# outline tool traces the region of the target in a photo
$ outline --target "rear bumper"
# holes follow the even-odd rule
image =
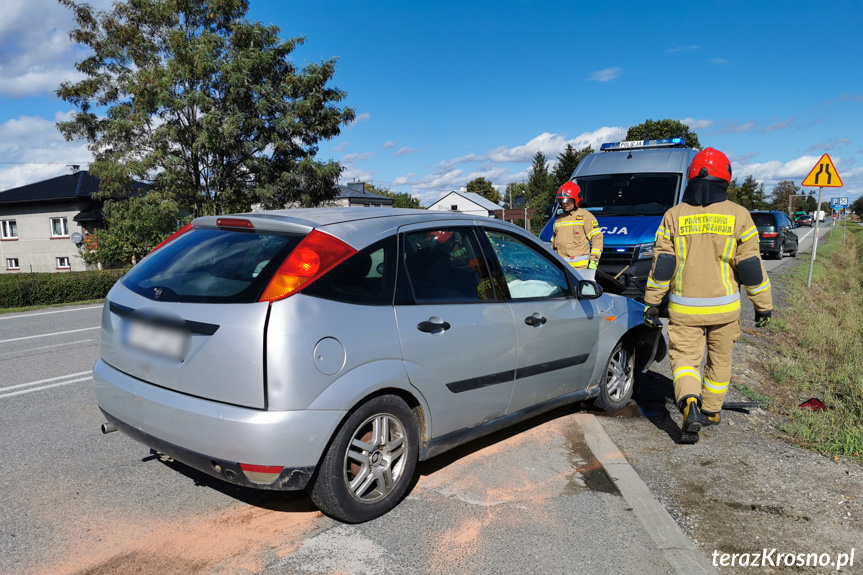
[[[100,359],[93,369],[94,387],[100,409],[117,428],[134,439],[199,471],[232,483],[260,489],[293,490],[304,488],[311,477],[325,448],[344,415],[345,411],[317,411],[307,410],[274,412],[240,407],[194,397],[161,388],[129,376],[113,368]],[[274,482],[262,483],[251,481],[240,469],[239,463],[285,467],[280,476]]]

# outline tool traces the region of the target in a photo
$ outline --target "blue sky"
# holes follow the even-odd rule
[[[346,168],[341,181],[362,180],[420,197],[425,206],[481,175],[503,189],[508,182],[525,181],[532,156],[541,149],[552,162],[569,142],[578,148],[623,139],[627,128],[649,118],[682,120],[696,131],[702,144],[723,150],[732,160],[735,177],[754,176],[769,192],[778,181],[790,179],[799,185],[823,153],[829,153],[846,187],[824,190],[825,197],[846,196],[853,200],[863,192],[863,51],[859,38],[863,9],[862,2],[628,2],[451,1],[421,2],[318,2],[287,0],[251,0],[249,18],[280,26],[284,37],[305,35],[308,40],[293,53],[296,64],[339,57],[333,85],[347,92],[345,104],[354,108],[358,117],[339,137],[321,144],[319,158],[340,160]],[[66,36],[73,23],[69,12],[51,0],[4,0],[0,9],[0,190],[68,172],[67,164],[86,164],[91,158],[84,142],[65,142],[53,125],[74,110],[52,94],[61,80],[74,77],[73,63],[84,54]],[[109,0],[90,0],[96,7],[108,7]]]

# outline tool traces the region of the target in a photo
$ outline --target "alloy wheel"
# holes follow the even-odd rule
[[[406,450],[406,435],[404,426],[398,418],[390,414],[381,413],[373,415],[364,421],[353,433],[344,458],[344,480],[350,494],[362,503],[371,503],[381,500],[389,494],[403,475]]]

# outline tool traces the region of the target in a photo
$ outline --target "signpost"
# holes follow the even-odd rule
[[[824,154],[818,162],[812,169],[807,177],[803,180],[802,185],[812,187],[819,187],[817,202],[816,212],[820,210],[821,206],[821,196],[823,187],[843,187],[842,182],[828,154]],[[818,241],[819,225],[819,220],[816,216],[814,237],[807,282],[807,287],[811,286],[812,271],[816,255]],[[847,197],[845,200],[847,206]]]

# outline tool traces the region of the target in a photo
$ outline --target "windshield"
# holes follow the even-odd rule
[[[580,177],[576,181],[582,190],[588,209],[597,215],[608,216],[662,215],[675,204],[681,180],[680,174],[654,173],[633,173]]]

